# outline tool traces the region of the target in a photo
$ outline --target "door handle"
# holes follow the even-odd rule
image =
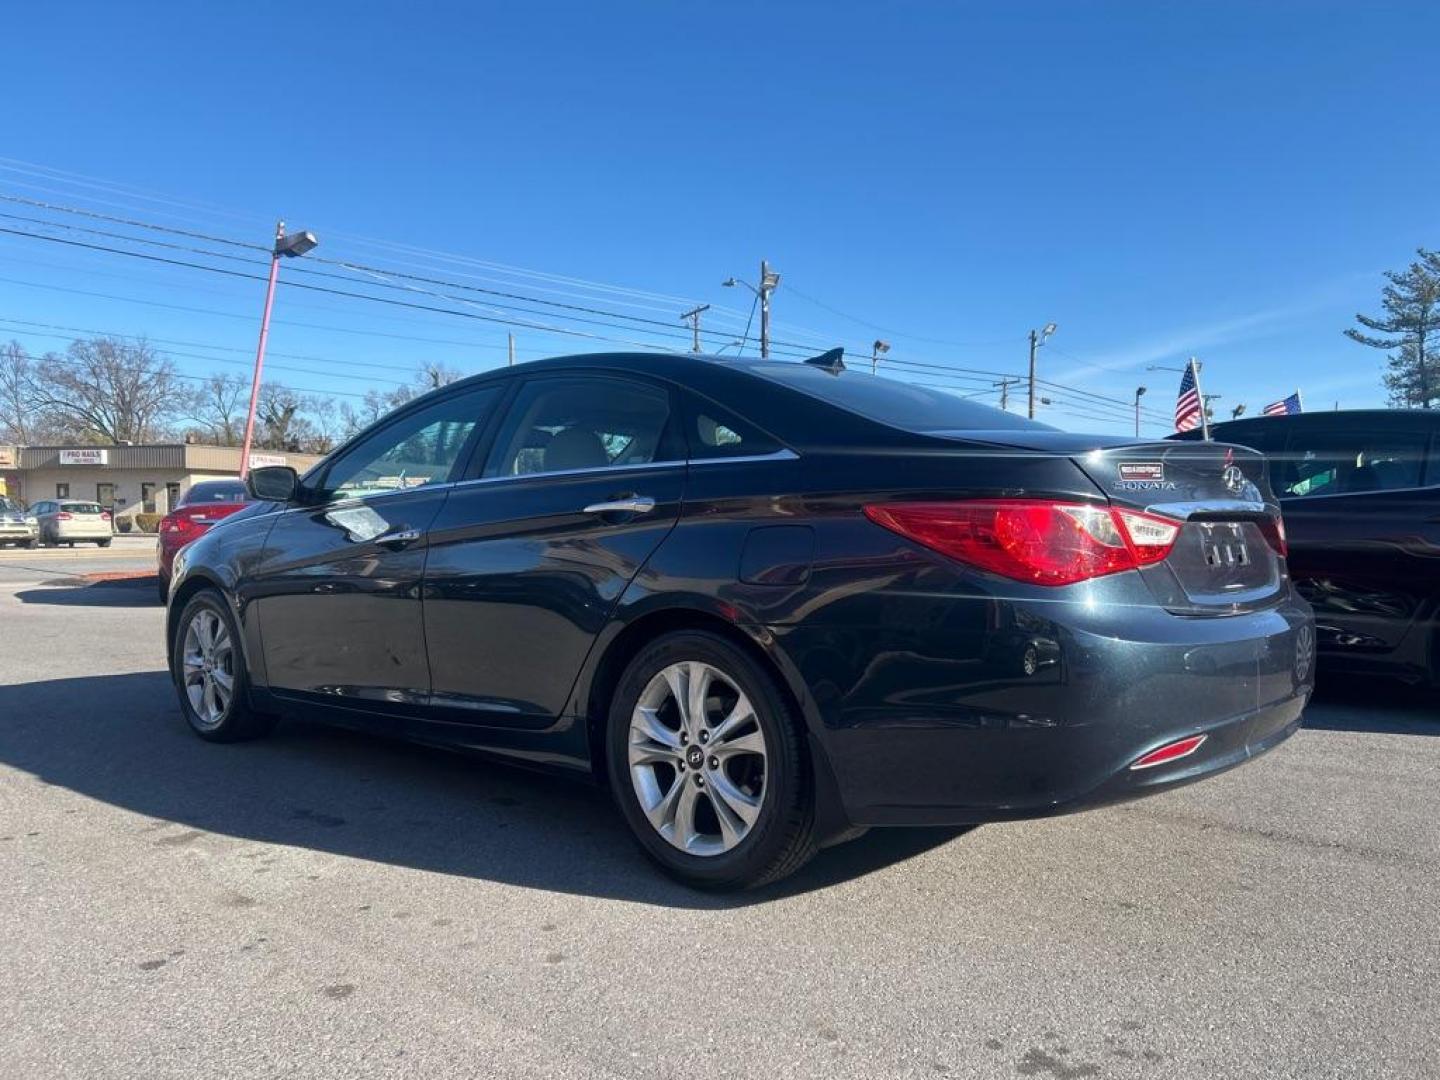
[[[420,539],[422,534],[419,530],[407,529],[384,534],[376,540],[376,544],[390,548],[402,548],[411,544]]]
[[[629,496],[624,498],[594,503],[585,506],[582,512],[588,514],[628,513],[639,514],[647,513],[653,510],[656,504],[653,498],[645,496]]]

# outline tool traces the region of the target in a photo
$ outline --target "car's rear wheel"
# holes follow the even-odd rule
[[[106,548],[110,547],[112,542],[110,538],[96,541],[98,547],[102,548]]]
[[[248,677],[234,619],[222,596],[207,589],[191,597],[177,623],[171,667],[182,712],[192,730],[202,738],[222,743],[254,738],[268,733],[274,725],[274,717],[253,711],[248,700]]]
[[[752,888],[779,879],[798,869],[815,851],[813,798],[798,718],[770,673],[741,649],[715,634],[687,631],[665,635],[644,648],[627,667],[614,695],[607,732],[607,752],[612,789],[625,819],[645,852],[669,873],[692,886],[714,889]]]

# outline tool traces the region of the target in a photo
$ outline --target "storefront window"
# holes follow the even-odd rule
[[[57,499],[62,499],[69,498],[70,494],[70,485],[67,483],[57,483],[55,486],[55,494]]]

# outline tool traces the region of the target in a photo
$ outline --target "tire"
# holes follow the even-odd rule
[[[31,538],[24,542],[24,547],[29,550],[33,550],[37,548],[39,544],[38,538]]]
[[[111,546],[112,541],[110,538],[96,541],[98,548],[107,548]]]
[[[666,634],[646,646],[629,664],[616,689],[606,727],[607,764],[612,791],[621,812],[643,851],[670,875],[693,887],[714,890],[752,889],[788,876],[805,863],[816,851],[813,791],[800,720],[770,673],[743,650],[716,635],[698,630]],[[709,678],[703,723],[689,722],[677,703],[676,686],[688,699],[690,675]],[[740,695],[749,703],[748,719],[724,734],[727,716],[740,716]],[[643,720],[642,704],[652,719]]]
[[[274,725],[275,717],[254,711],[248,700],[248,678],[237,628],[228,606],[218,592],[207,589],[192,596],[178,619],[170,666],[182,714],[193,732],[211,742],[232,742],[256,738],[268,734]],[[208,665],[196,676],[196,659],[204,656],[207,637],[213,643]],[[223,680],[215,679],[213,671],[229,675],[231,685],[228,696],[222,694]],[[204,687],[204,670],[212,671],[213,684],[209,692]],[[189,688],[193,683],[200,687],[198,703],[192,700]],[[210,636],[216,630],[223,630],[228,648],[220,637]],[[191,651],[190,670],[187,674],[187,649]]]

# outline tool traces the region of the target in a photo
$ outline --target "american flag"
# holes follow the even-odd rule
[[[1187,364],[1181,383],[1176,405],[1175,420],[1176,432],[1182,432],[1192,430],[1201,426],[1201,400],[1197,388],[1193,366]]]
[[[1302,413],[1302,406],[1299,391],[1286,398],[1265,406],[1262,413],[1267,416],[1279,416],[1297,414]]]

